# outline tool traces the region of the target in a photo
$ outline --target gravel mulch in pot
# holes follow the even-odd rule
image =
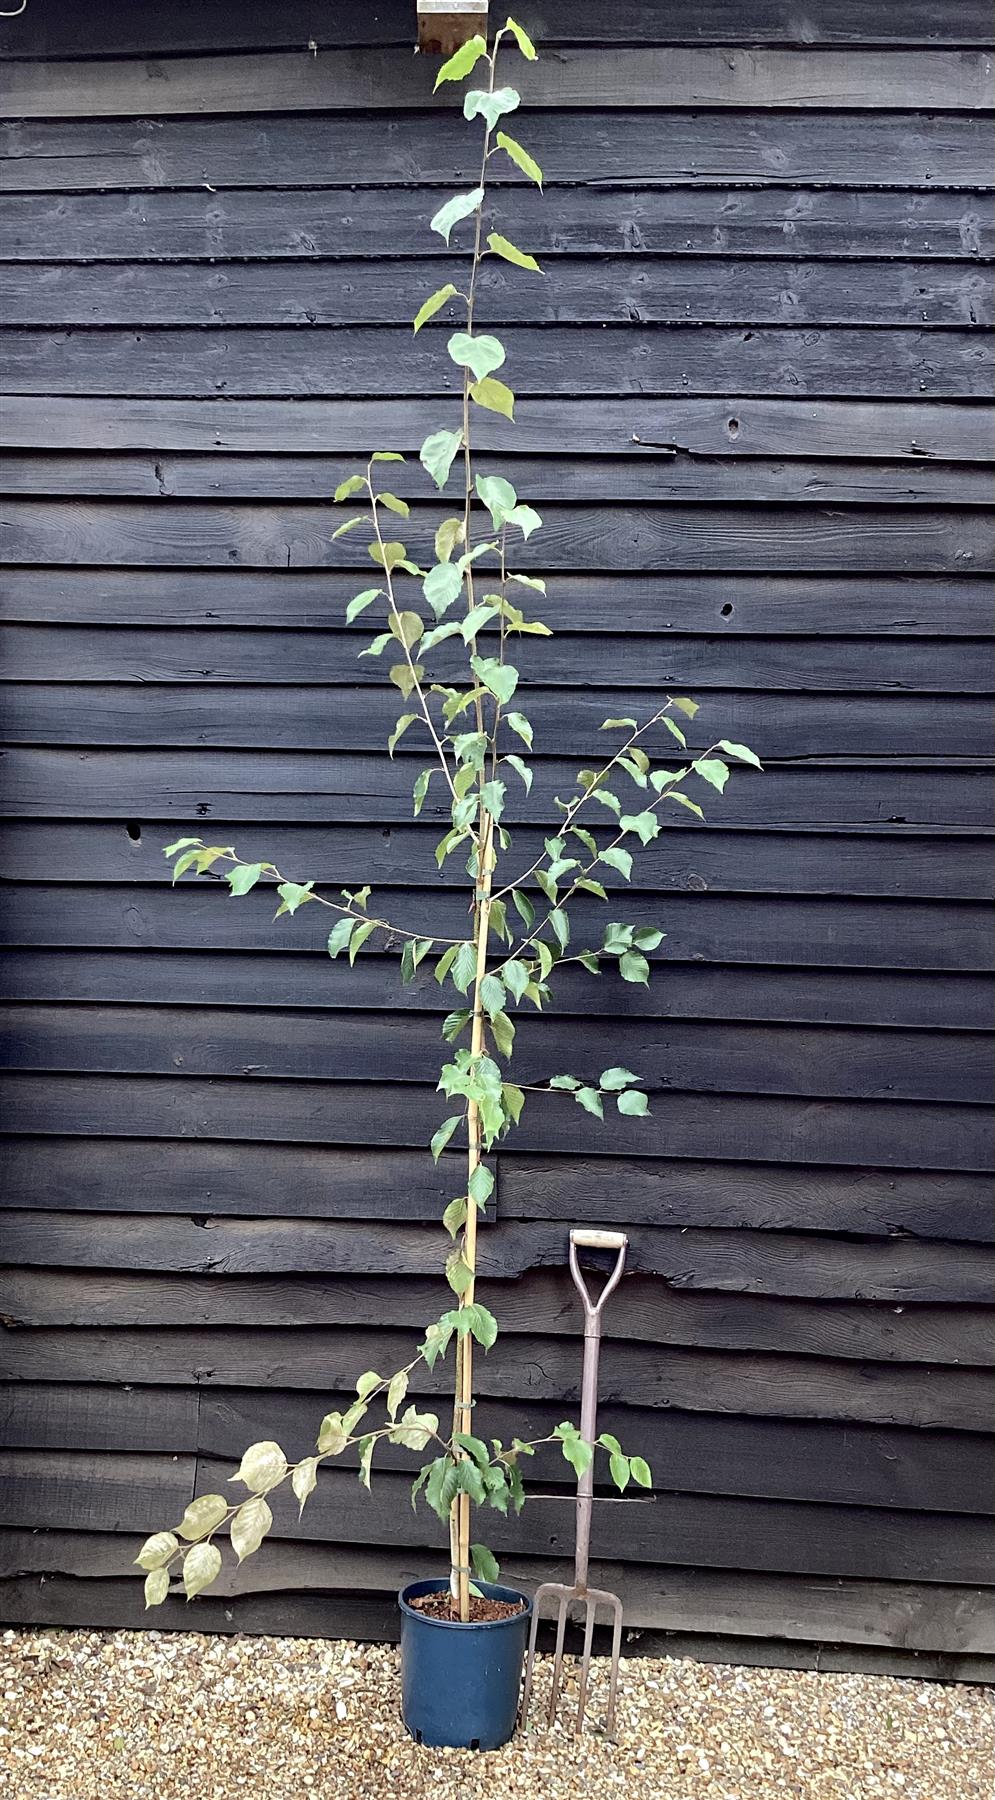
[[[600,1800],[618,1794],[628,1800],[938,1800],[992,1800],[995,1793],[995,1697],[986,1689],[863,1675],[732,1668],[675,1659],[629,1659],[622,1665],[618,1742],[609,1744],[592,1731],[575,1740],[568,1723],[548,1735],[538,1730],[489,1755],[418,1748],[400,1725],[396,1650],[388,1647],[299,1639],[209,1637],[191,1633],[8,1630],[0,1640],[0,1794],[15,1800],[297,1800],[312,1792],[326,1800]],[[594,1718],[607,1671],[604,1661],[595,1667]],[[538,1668],[538,1707],[548,1689],[549,1663]],[[577,1691],[572,1664],[566,1696]]]

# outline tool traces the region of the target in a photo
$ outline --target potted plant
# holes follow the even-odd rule
[[[313,1452],[292,1463],[275,1441],[251,1445],[232,1480],[245,1494],[199,1496],[174,1529],[157,1531],[141,1548],[147,1606],[160,1605],[177,1573],[189,1599],[208,1588],[223,1565],[218,1536],[226,1530],[239,1562],[259,1548],[273,1523],[270,1499],[287,1482],[303,1511],[324,1462],[355,1448],[361,1483],[369,1489],[375,1449],[385,1438],[421,1457],[411,1501],[429,1505],[448,1532],[449,1575],[413,1582],[401,1592],[404,1722],[424,1742],[495,1747],[513,1732],[531,1602],[500,1583],[498,1562],[472,1528],[474,1509],[520,1510],[526,1497],[522,1471],[540,1443],[556,1443],[579,1477],[600,1450],[618,1489],[652,1484],[648,1464],[608,1434],[591,1443],[568,1421],[540,1440],[484,1438],[475,1428],[473,1357],[494,1345],[499,1325],[476,1291],[477,1224],[494,1190],[491,1152],[520,1121],[528,1090],[510,1078],[518,1007],[547,1008],[557,969],[577,962],[595,978],[607,962],[629,983],[646,984],[663,931],[611,922],[596,945],[577,942],[570,908],[580,895],[607,904],[606,879],[630,879],[634,856],[657,837],[669,806],[704,816],[693,792],[725,787],[731,758],[760,766],[752,750],[721,739],[700,755],[688,753],[685,727],[699,709],[689,698],[667,695],[647,719],[608,718],[601,727],[617,744],[597,768],[581,770],[538,856],[507,878],[504,859],[513,857],[509,792],[531,792],[533,728],[524,710],[514,646],[550,629],[529,610],[547,591],[541,578],[518,570],[518,550],[543,524],[504,476],[476,469],[471,431],[481,408],[513,420],[515,395],[502,379],[505,347],[477,323],[478,276],[485,257],[497,258],[533,279],[542,274],[537,259],[483,224],[491,159],[507,159],[540,188],[543,174],[531,153],[503,128],[520,95],[495,81],[499,51],[508,39],[529,62],[537,55],[526,33],[510,18],[491,45],[475,36],[441,67],[435,85],[474,76],[462,110],[482,127],[480,182],[441,204],[430,225],[447,243],[460,223],[473,235],[463,289],[449,282],[422,302],[413,321],[415,333],[452,301],[463,307],[463,322],[446,347],[463,380],[460,416],[426,437],[419,458],[440,492],[459,468],[459,504],[439,522],[430,556],[416,558],[396,535],[410,507],[381,483],[398,452],[378,450],[336,489],[335,500],[356,505],[333,537],[365,527],[375,582],[348,603],[347,624],[370,611],[383,627],[359,655],[383,659],[403,706],[387,744],[391,757],[420,733],[431,758],[413,780],[413,813],[440,801],[446,824],[435,854],[440,869],[454,855],[465,861],[470,894],[466,937],[441,940],[381,916],[367,886],[330,895],[266,862],[247,862],[232,848],[185,836],[165,848],[174,876],[223,874],[233,897],[275,886],[279,918],[316,903],[334,913],[327,950],[351,961],[378,932],[401,944],[400,977],[407,984],[430,958],[439,989],[455,996],[441,1031],[449,1050],[437,1083],[449,1106],[430,1143],[434,1159],[464,1134],[467,1176],[441,1218],[451,1243],[444,1265],[449,1297],[402,1369],[359,1373],[353,1403],[322,1420]],[[557,1073],[541,1088],[603,1120],[606,1104],[628,1117],[646,1116],[649,1103],[635,1072],[611,1066],[596,1073]],[[408,1395],[452,1351],[453,1412],[445,1424]],[[436,678],[429,665],[443,643],[460,654],[461,677]],[[661,748],[676,767],[659,766]]]

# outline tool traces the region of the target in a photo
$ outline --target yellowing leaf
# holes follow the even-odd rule
[[[453,283],[446,283],[443,287],[437,290],[422,304],[413,321],[413,331],[416,335],[420,330],[458,291]]]
[[[512,391],[502,382],[492,377],[471,384],[470,394],[475,403],[486,409],[495,411],[513,421],[515,397]]]
[[[493,253],[519,267],[539,273],[543,272],[537,260],[531,254],[524,252],[502,235],[497,233],[489,233],[487,239],[488,247]]]

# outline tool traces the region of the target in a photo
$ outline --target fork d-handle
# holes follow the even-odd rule
[[[620,1280],[624,1269],[628,1241],[624,1233],[594,1229],[574,1229],[569,1234],[569,1262],[572,1277],[581,1299],[585,1317],[580,1434],[592,1446],[597,1430],[597,1401],[602,1315],[605,1302]],[[578,1480],[575,1567],[575,1585],[582,1595],[587,1587],[593,1496],[594,1473],[592,1460]],[[617,1253],[615,1265],[596,1303],[592,1300],[580,1267],[577,1253],[580,1248],[616,1249]]]

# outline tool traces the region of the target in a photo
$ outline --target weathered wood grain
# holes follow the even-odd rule
[[[0,1278],[0,1307],[12,1329],[72,1326],[111,1329],[173,1327],[306,1327],[378,1326],[388,1314],[394,1324],[419,1330],[439,1294],[431,1279],[366,1276],[262,1277],[97,1271],[83,1284],[71,1270],[5,1270]],[[622,1286],[607,1329],[611,1339],[738,1352],[751,1351],[874,1362],[991,1367],[995,1354],[986,1307],[920,1304],[906,1309],[887,1303],[811,1301],[758,1295],[740,1296],[663,1287],[656,1278],[629,1275]],[[502,1335],[577,1335],[577,1298],[563,1270],[534,1271],[500,1288]],[[702,1211],[697,1195],[684,1209],[665,1204],[664,1217],[698,1219]],[[748,1203],[713,1215],[739,1222],[750,1214]],[[604,1218],[603,1194],[599,1211],[581,1209],[570,1217]],[[90,1191],[90,1205],[114,1205],[113,1198]],[[848,1214],[842,1205],[829,1223],[845,1225]],[[828,1172],[826,1184],[839,1191],[839,1172]],[[795,1223],[816,1222],[812,1210]],[[924,1235],[937,1228],[935,1220],[925,1223]],[[731,1192],[739,1194],[745,1183],[738,1179]],[[217,1193],[206,1204],[218,1210]],[[769,1183],[775,1197],[780,1183]]]
[[[603,1403],[676,1408],[683,1411],[786,1418],[819,1418],[987,1433],[991,1430],[993,1380],[989,1372],[815,1358],[810,1355],[749,1355],[673,1348],[662,1358],[657,1348],[605,1345]],[[386,1334],[381,1325],[376,1331],[232,1329],[173,1330],[166,1334],[128,1330],[10,1331],[0,1347],[0,1378],[18,1381],[74,1381],[85,1366],[97,1384],[132,1382],[161,1386],[304,1388],[322,1394],[352,1388],[356,1369],[397,1354],[397,1367],[409,1353],[410,1334]],[[479,1369],[480,1396],[530,1400],[539,1385],[543,1398],[575,1404],[579,1401],[579,1361],[573,1341],[531,1336],[526,1347],[511,1337],[500,1340]],[[443,1369],[426,1380],[426,1393],[445,1394],[448,1380]]]
[[[490,324],[599,322],[815,325],[977,326],[993,322],[993,306],[985,270],[963,261],[838,261],[735,258],[576,256],[559,263],[548,283],[526,287],[485,263],[479,281],[481,309]],[[462,263],[421,255],[406,259],[402,277],[385,284],[379,267],[366,260],[309,262],[307,277],[290,277],[280,262],[172,263],[0,265],[0,304],[7,322],[28,325],[256,325],[362,325],[380,314],[386,324],[407,325],[424,294],[462,277]],[[449,309],[439,319],[458,321]]]
[[[478,449],[546,454],[565,441],[579,444],[581,454],[632,454],[634,449],[679,450],[708,455],[805,455],[991,462],[991,410],[962,404],[735,398],[680,400],[529,400],[517,408],[515,427],[488,413],[474,423]],[[417,450],[426,435],[425,407],[404,401],[187,400],[11,395],[0,419],[0,440],[8,448],[225,452],[306,452],[366,454],[373,443]],[[458,422],[454,402],[438,401],[429,424],[449,428]]]
[[[816,106],[802,111],[668,109],[665,131],[653,106],[637,111],[531,111],[521,127],[543,168],[547,186],[604,181],[628,185],[746,182],[877,188],[993,188],[988,120],[962,111],[916,113],[904,96],[887,115]],[[391,119],[291,111],[261,119],[248,115],[24,120],[0,125],[0,183],[10,192],[189,187],[237,188],[351,186],[379,180],[387,187],[434,183],[470,185],[477,172],[476,147],[461,118],[445,113]],[[509,161],[496,179],[523,187],[526,179]],[[748,32],[755,36],[758,22],[751,15]]]
[[[578,970],[564,969],[559,986],[561,1014],[617,1015],[624,1004],[628,1017],[763,1020],[788,1023],[901,1026],[944,1031],[989,1029],[994,999],[992,978],[984,975],[862,969],[858,977],[846,969],[739,967],[667,960],[664,983],[653,982],[635,998],[608,972],[593,986]],[[334,986],[316,980],[315,953],[213,952],[208,958],[195,951],[101,950],[66,948],[7,949],[0,972],[0,991],[9,1001],[73,1001],[295,1007],[334,1012],[338,1007],[435,1011],[439,999],[433,976],[424,977],[399,991],[397,963],[391,956],[361,959],[352,971],[344,965]]]
[[[516,1015],[515,1078],[526,1084],[544,1083],[565,1064],[590,1078],[609,1065],[637,1069],[647,1092],[677,1087],[717,1093],[738,1091],[815,1097],[917,1099],[988,1103],[991,1044],[987,1032],[926,1033],[922,1030],[840,1029],[689,1021],[563,1018],[553,1013],[546,1018]],[[196,1076],[347,1080],[402,1081],[431,1070],[437,1058],[443,1005],[434,1014],[341,1014],[332,1033],[322,1012],[289,1015],[269,1009],[20,1004],[0,1009],[0,1064],[9,1069],[151,1075],[181,1073]]]
[[[925,962],[936,971],[991,972],[990,908],[964,903],[942,909],[928,903],[711,895],[673,895],[666,903],[667,958],[694,963],[751,964],[844,969],[919,969]],[[24,884],[12,889],[7,900],[8,940],[23,948],[99,947],[132,950],[276,951],[271,916],[262,906],[233,906],[213,883],[190,882],[176,890],[137,892],[130,887],[75,887],[71,914],[67,914],[65,889]],[[455,938],[466,923],[454,895],[412,894],[421,929]],[[310,928],[311,913],[303,912],[286,947],[325,954],[328,926]],[[626,916],[637,925],[657,925],[661,914],[660,897],[640,891],[627,898]],[[603,926],[577,905],[576,930],[597,940]],[[327,1001],[332,1004],[338,991],[327,958],[321,964],[328,982]],[[362,958],[379,954],[363,947]],[[618,1007],[628,1004],[617,989]]]
[[[529,244],[533,254],[688,254],[757,256],[927,258],[990,256],[995,248],[995,196],[967,192],[804,190],[769,185],[761,189],[681,188],[567,189],[550,206],[536,190],[497,191],[488,208],[488,224]],[[154,193],[0,197],[0,261],[61,262],[335,258],[446,254],[441,239],[434,243],[427,225],[439,202],[436,189],[369,187],[343,194],[321,188],[286,191],[262,188],[213,193],[200,190]]]
[[[13,1384],[0,1387],[0,1437],[6,1449],[88,1450],[106,1452],[192,1454],[198,1450],[199,1396],[193,1388],[149,1390],[132,1387],[99,1387],[84,1381],[62,1385]]]
[[[40,1267],[117,1268],[212,1274],[303,1273],[429,1275],[439,1271],[446,1248],[437,1228],[372,1222],[360,1234],[349,1223],[287,1219],[212,1219],[205,1226],[188,1217],[15,1210],[7,1213],[4,1227],[7,1253],[15,1264]],[[979,1305],[989,1299],[995,1267],[995,1250],[967,1245],[840,1244],[832,1240],[779,1234],[634,1227],[629,1236],[629,1266],[679,1288],[828,1299],[838,1298]],[[542,1266],[563,1266],[566,1232],[563,1224],[530,1221],[527,1227],[509,1222],[482,1234],[478,1265],[482,1280],[505,1280]]]
[[[850,575],[837,570],[830,575],[655,573],[590,576],[573,572],[553,580],[541,610],[561,638],[580,632],[602,632],[612,606],[616,635],[710,635],[709,659],[716,661],[720,636],[833,637],[984,637],[991,634],[990,583],[984,576]],[[149,626],[178,630],[190,626],[231,629],[241,626],[282,630],[339,628],[357,584],[353,575],[332,571],[198,570],[195,582],[184,569],[97,569],[9,568],[0,595],[1,616],[22,624]],[[810,683],[800,678],[786,709],[822,705],[828,718],[846,723],[848,741],[854,741],[853,719],[842,711],[868,702],[851,692],[825,703],[804,694]],[[959,663],[950,662],[945,706],[964,705],[976,653],[971,647]],[[739,677],[728,676],[726,692],[707,706],[744,707],[751,703]],[[929,690],[933,678],[918,648],[912,657],[917,684],[905,679],[902,696]],[[866,640],[860,647],[865,673],[855,684],[866,693],[876,686],[868,663],[878,648]],[[644,665],[632,688],[655,688],[661,676]],[[200,672],[208,707],[221,703],[211,675]],[[905,747],[890,733],[872,746],[882,754]],[[348,694],[335,696],[336,714],[348,731]],[[77,691],[89,668],[77,659],[69,676]],[[360,679],[364,665],[352,658],[350,683]],[[702,668],[697,678],[711,688],[721,685]],[[585,672],[584,689],[598,681],[598,667]],[[349,642],[358,650],[366,635],[360,627]],[[750,689],[764,685],[746,664]],[[818,651],[818,641],[805,645],[808,663]],[[574,695],[565,704],[582,707],[584,696]],[[142,689],[147,705],[156,703],[146,684]],[[293,695],[282,693],[279,705],[292,705]],[[361,701],[364,710],[376,703],[372,694]],[[897,708],[888,707],[894,734]],[[736,644],[737,658],[747,654],[747,646]],[[591,729],[603,722],[591,714]]]
[[[943,838],[881,835],[739,833],[713,824],[709,831],[646,845],[639,864],[638,885],[643,892],[818,894],[902,898],[987,899],[993,890],[990,845],[986,835]],[[304,872],[320,886],[369,881],[395,889],[401,869],[410,886],[461,888],[463,875],[449,862],[440,875],[435,868],[433,829],[411,824],[394,827],[386,834],[368,826],[247,825],[237,832],[239,853],[246,861],[272,860],[293,879]],[[169,834],[153,825],[143,830],[141,822],[21,820],[0,823],[0,870],[8,880],[129,884],[140,889],[169,882],[162,852]],[[341,1004],[374,1006],[385,970],[364,969],[365,960],[354,969],[342,968],[336,975]],[[421,971],[390,1003],[437,1011],[441,998],[431,975]],[[543,848],[541,832],[525,827],[515,836],[513,869],[528,867]],[[610,1006],[618,1006],[618,991],[606,966],[598,988],[583,983],[584,1007],[599,1007],[601,987],[611,988]],[[567,996],[578,992],[573,968],[562,970],[561,1007],[574,1011]],[[301,1004],[299,974],[288,968],[287,1003]],[[387,914],[405,904],[400,895],[381,895]],[[328,994],[315,990],[311,1005],[332,1005]],[[258,1003],[271,1004],[274,994],[267,983]],[[94,741],[81,729],[75,734],[82,743]],[[205,983],[213,980],[209,965],[202,971]],[[652,989],[635,997],[651,1003]],[[97,705],[87,717],[99,719]]]
[[[754,570],[768,567],[774,537],[780,571],[982,572],[995,570],[995,512],[985,509],[882,508],[715,507],[703,504],[677,507],[550,507],[544,512],[542,535],[515,555],[524,570]],[[178,501],[165,507],[159,502],[28,500],[11,498],[0,508],[0,554],[4,561],[23,564],[179,565],[208,566],[370,568],[365,532],[333,541],[329,505],[247,505]],[[405,540],[424,564],[438,510],[416,507],[405,522]]]
[[[26,1135],[152,1136],[417,1148],[442,1116],[431,1088],[378,1086],[367,1084],[113,1077],[23,1073],[4,1076],[3,1089],[9,1130]],[[990,1136],[983,1110],[972,1106],[880,1101],[808,1103],[778,1096],[704,1095],[683,1091],[658,1095],[640,1138],[641,1154],[653,1156],[975,1171],[991,1168]],[[632,1152],[632,1133],[607,1115],[603,1124],[553,1104],[559,1097],[533,1096],[520,1129],[521,1150],[608,1156]]]
[[[286,47],[298,50],[312,38],[322,47],[346,44],[411,44],[414,32],[406,0],[380,0],[375,11],[342,8],[332,23],[316,0],[284,0],[276,14],[259,0],[247,0],[235,11],[203,5],[202,0],[176,0],[150,17],[136,19],[106,0],[90,0],[85,21],[74,13],[30,9],[5,26],[5,53],[9,56],[97,56]],[[962,0],[955,10],[938,8],[933,0],[898,0],[884,12],[873,0],[821,0],[808,6],[803,19],[786,0],[775,0],[749,21],[750,42],[809,45],[828,43],[923,45],[986,45],[991,38],[990,20],[980,0]],[[615,0],[609,27],[602,6],[594,0],[574,0],[568,12],[537,0],[525,0],[518,10],[527,29],[543,43],[740,43],[744,37],[741,0],[710,0],[706,8],[696,0],[671,0],[663,15],[652,0]]]

